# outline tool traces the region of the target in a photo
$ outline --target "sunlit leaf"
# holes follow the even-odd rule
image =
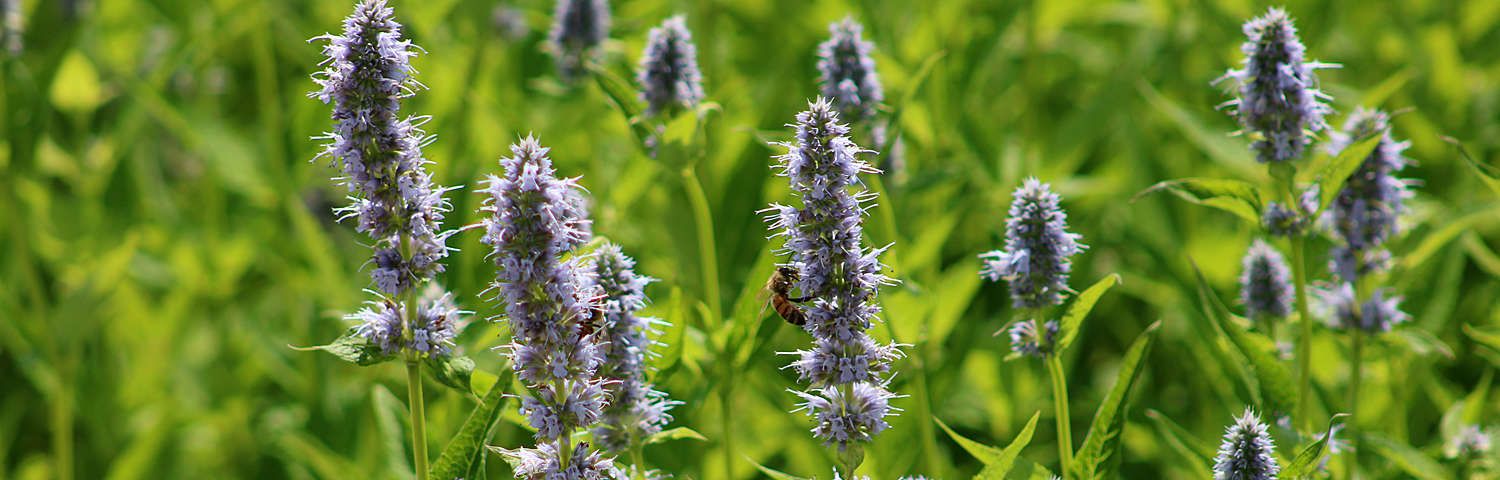
[[[683,439],[694,439],[704,441],[708,441],[705,437],[688,427],[678,427],[669,430],[665,430],[652,435],[646,438],[643,443],[648,445],[672,440]]]
[[[933,420],[946,432],[962,447],[982,463],[987,465],[995,462],[1001,459],[1003,455],[1003,451],[998,448],[985,445],[971,440],[956,433],[943,422],[934,415]]]
[[[1261,210],[1263,206],[1260,192],[1255,186],[1247,182],[1235,180],[1204,178],[1183,178],[1158,183],[1137,194],[1132,202],[1146,195],[1161,191],[1168,191],[1189,202],[1221,209],[1235,214],[1255,224],[1259,224]]]
[[[1334,198],[1344,186],[1350,177],[1378,146],[1382,136],[1378,134],[1372,134],[1353,143],[1342,150],[1319,174],[1318,181],[1320,200],[1317,212],[1312,218],[1317,218],[1332,202]]]
[[[1040,416],[1040,412],[1036,412],[1023,429],[1010,444],[1001,451],[999,457],[995,461],[987,463],[975,479],[998,480],[1006,478],[1013,469],[1015,465],[1020,452],[1030,443]]]
[[[756,462],[747,455],[742,454],[744,458],[764,473],[776,480],[807,480],[802,478],[798,477],[766,467],[757,462]]]
[[[1327,428],[1321,438],[1306,447],[1293,458],[1281,472],[1281,477],[1295,480],[1310,476],[1314,473],[1327,448],[1328,441],[1333,438],[1335,426],[1345,417],[1349,414],[1337,414],[1330,418]]]
[[[477,393],[471,382],[476,363],[467,357],[458,357],[443,355],[430,355],[424,359],[424,363],[432,374],[434,379],[446,386],[467,394]]]
[[[1264,410],[1279,415],[1290,415],[1295,404],[1296,391],[1288,368],[1280,361],[1274,341],[1259,333],[1247,331],[1232,320],[1235,316],[1229,312],[1208,284],[1201,271],[1194,265],[1194,270],[1197,281],[1200,303],[1205,313],[1223,334],[1227,335],[1240,354],[1250,362],[1254,376],[1254,390],[1259,391]]]
[[[432,478],[445,479],[460,477],[474,470],[475,463],[483,463],[484,449],[480,448],[485,442],[509,400],[505,391],[513,376],[511,368],[507,365],[502,369],[496,384],[474,409],[458,432],[444,449],[439,457],[430,467]]]
[[[1129,405],[1128,398],[1142,370],[1140,363],[1150,350],[1161,322],[1154,323],[1141,333],[1121,360],[1120,368],[1115,385],[1105,397],[1094,417],[1088,433],[1071,466],[1073,479],[1098,479],[1111,480],[1115,478],[1123,459],[1122,437]]]
[[[351,328],[342,336],[330,344],[312,347],[297,347],[288,345],[288,347],[301,351],[309,351],[320,350],[333,354],[343,360],[362,366],[369,366],[387,362],[395,359],[395,356],[385,354],[379,345],[372,344],[365,338],[356,334],[356,328]]]
[[[1121,277],[1117,274],[1109,274],[1078,295],[1076,297],[1068,308],[1060,323],[1055,351],[1059,353],[1066,350],[1075,339],[1083,320],[1090,312],[1100,297],[1112,287],[1120,283]]]

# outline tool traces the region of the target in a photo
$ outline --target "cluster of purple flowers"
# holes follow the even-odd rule
[[[1391,257],[1383,245],[1399,231],[1398,217],[1407,210],[1403,202],[1412,195],[1409,181],[1396,177],[1396,173],[1412,162],[1402,154],[1411,144],[1397,141],[1392,136],[1388,113],[1359,107],[1348,117],[1342,132],[1333,133],[1330,149],[1335,155],[1358,139],[1378,134],[1377,146],[1349,178],[1328,207],[1324,219],[1338,241],[1330,251],[1329,267],[1336,283],[1324,291],[1323,299],[1334,327],[1345,329],[1357,328],[1369,333],[1385,332],[1410,317],[1398,309],[1402,298],[1385,289],[1360,290],[1361,279],[1386,267]]]
[[[1238,83],[1238,98],[1225,104],[1235,106],[1241,124],[1252,136],[1251,149],[1257,153],[1257,160],[1263,163],[1291,161],[1300,158],[1312,139],[1312,135],[1326,127],[1323,116],[1333,111],[1322,101],[1330,98],[1319,90],[1315,69],[1334,67],[1334,65],[1306,61],[1304,57],[1306,49],[1299,39],[1292,18],[1282,9],[1273,7],[1263,16],[1247,22],[1242,29],[1249,39],[1240,48],[1245,55],[1244,68],[1229,71],[1220,80],[1233,77]]]
[[[1228,427],[1222,443],[1219,449],[1213,469],[1214,480],[1275,480],[1280,469],[1274,457],[1274,444],[1266,425],[1262,423],[1252,410],[1247,408],[1243,415],[1235,418],[1235,424]]]
[[[701,83],[702,79],[696,57],[696,48],[683,16],[679,15],[667,19],[661,25],[650,30],[638,71],[637,80],[643,88],[639,95],[647,104],[646,115],[666,113],[678,107],[690,109],[696,106],[705,96]]]
[[[790,253],[789,265],[801,273],[795,287],[811,298],[805,309],[807,322],[803,327],[814,336],[814,348],[797,352],[799,359],[791,364],[805,381],[809,379],[819,394],[794,392],[805,400],[801,408],[819,420],[813,433],[827,445],[838,442],[841,450],[854,441],[869,441],[888,426],[884,419],[898,410],[888,406],[893,394],[885,390],[890,362],[902,356],[898,343],[881,345],[866,333],[881,310],[873,300],[880,286],[893,281],[880,272],[883,267],[878,258],[885,248],[866,248],[862,243],[863,219],[873,194],[863,189],[857,174],[879,172],[857,156],[867,152],[848,139],[848,127],[838,122],[838,114],[829,100],[820,97],[797,117],[795,143],[782,144],[790,150],[777,158],[781,175],[789,179],[791,188],[802,200],[803,208],[774,204],[764,211],[775,235],[786,238],[780,252]]]
[[[448,355],[462,315],[446,292],[434,287],[418,302],[411,295],[417,287],[444,270],[438,261],[447,256],[446,239],[449,233],[441,231],[441,222],[450,207],[442,195],[449,190],[433,184],[420,149],[429,140],[418,127],[425,117],[400,117],[400,101],[422,86],[411,76],[416,73],[408,61],[421,49],[401,38],[401,26],[384,0],[367,0],[357,5],[353,14],[345,19],[343,35],[323,35],[313,40],[326,40],[324,70],[312,76],[321,89],[308,95],[333,105],[334,130],[319,138],[328,140],[318,157],[328,157],[341,167],[340,183],[347,186],[352,204],[338,209],[342,219],[354,218],[358,231],[368,233],[374,242],[372,278],[383,298],[349,317],[362,322],[355,330],[389,355],[407,351],[419,355]]]
[[[1256,239],[1243,259],[1243,270],[1240,278],[1241,294],[1241,301],[1245,306],[1248,318],[1258,321],[1264,319],[1281,319],[1290,316],[1294,303],[1294,293],[1290,268],[1281,253],[1262,240]]]
[[[850,123],[867,122],[874,117],[876,107],[884,98],[883,89],[876,72],[875,63],[870,54],[875,46],[862,38],[864,27],[851,16],[829,25],[830,38],[819,45],[817,67],[820,73],[819,81],[823,96],[831,100],[839,114]]]
[[[406,306],[388,300],[369,302],[370,306],[346,317],[361,322],[354,332],[382,348],[384,354],[393,355],[402,350],[412,350],[433,355],[451,355],[453,342],[464,316],[473,312],[459,310],[453,301],[452,295],[430,283],[428,289],[419,300],[409,333],[403,330],[403,320],[406,316]]]
[[[1050,184],[1041,183],[1037,178],[1027,178],[1013,194],[1014,199],[1008,213],[1005,250],[995,250],[979,255],[987,260],[980,273],[994,281],[1004,279],[1010,282],[1013,307],[1017,309],[1030,309],[1062,304],[1065,291],[1070,291],[1067,282],[1071,269],[1071,257],[1088,247],[1079,243],[1080,235],[1067,232],[1067,214],[1060,206],[1061,197],[1050,190]]]
[[[605,296],[603,307],[603,332],[608,341],[603,346],[605,360],[599,374],[610,382],[607,388],[613,400],[604,409],[602,422],[592,430],[601,447],[613,452],[622,451],[661,431],[673,418],[667,411],[681,403],[667,398],[665,393],[655,390],[647,380],[646,359],[656,355],[650,348],[657,344],[649,335],[661,333],[653,326],[667,324],[658,318],[642,317],[635,314],[646,306],[645,286],[656,280],[633,272],[635,261],[625,254],[617,244],[606,244],[599,249],[594,260],[595,277]]]
[[[358,231],[368,233],[375,242],[372,276],[381,293],[400,297],[444,270],[438,261],[447,256],[446,236],[440,224],[449,208],[444,189],[433,184],[420,149],[430,140],[418,127],[427,117],[399,117],[400,101],[422,85],[411,76],[415,71],[408,62],[420,48],[401,38],[401,25],[393,20],[393,10],[382,0],[360,2],[354,13],[344,21],[344,35],[323,35],[313,40],[327,40],[325,69],[313,77],[322,88],[308,95],[334,105],[333,118],[337,123],[333,131],[320,138],[329,140],[318,157],[329,157],[343,169],[339,181],[348,187],[353,203],[339,210],[344,218],[356,218]]]
[[[492,259],[500,268],[491,288],[505,305],[505,319],[514,335],[508,348],[512,368],[533,393],[522,400],[521,412],[537,431],[538,450],[518,454],[535,461],[522,462],[516,471],[518,478],[602,478],[613,473],[613,463],[588,452],[587,444],[571,445],[570,433],[592,426],[602,418],[604,406],[609,402],[608,382],[596,375],[606,356],[596,333],[604,328],[602,316],[596,312],[603,306],[604,291],[595,281],[593,270],[579,256],[563,261],[562,257],[591,238],[590,225],[576,178],[557,179],[547,152],[532,136],[510,146],[514,156],[500,160],[503,175],[490,175],[482,192],[486,197],[480,212],[486,214],[482,242],[493,247]]]
[[[607,0],[558,0],[554,14],[554,22],[548,37],[550,51],[556,60],[561,75],[566,79],[575,78],[582,73],[584,64],[594,48],[608,38],[611,22],[610,6]]]

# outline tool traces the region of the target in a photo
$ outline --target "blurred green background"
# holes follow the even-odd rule
[[[1080,441],[1130,342],[1152,321],[1164,320],[1126,420],[1124,478],[1202,478],[1205,472],[1160,436],[1153,409],[1211,445],[1252,397],[1198,307],[1189,259],[1196,260],[1226,303],[1235,299],[1240,256],[1258,231],[1232,215],[1160,195],[1129,199],[1160,180],[1198,175],[1269,182],[1220,104],[1229,98],[1209,83],[1240,62],[1241,23],[1272,4],[1242,0],[826,1],[778,0],[618,1],[605,67],[629,77],[650,26],[683,12],[695,36],[709,99],[724,106],[708,123],[708,157],[696,168],[713,211],[727,325],[705,321],[695,307],[703,293],[695,229],[677,173],[644,156],[609,98],[592,82],[564,86],[540,46],[551,23],[552,0],[514,0],[526,31],[497,26],[494,0],[392,0],[408,37],[427,51],[413,61],[428,89],[405,101],[403,112],[432,116],[427,154],[438,183],[456,186],[448,229],[478,221],[475,189],[519,136],[538,134],[563,175],[576,176],[592,194],[595,232],[622,244],[654,278],[651,312],[680,326],[667,332],[682,356],[662,364],[657,386],[682,402],[673,425],[693,427],[709,441],[679,440],[647,448],[647,463],[684,479],[724,477],[718,353],[736,324],[768,339],[732,379],[733,476],[762,476],[738,454],[803,477],[830,477],[832,455],[816,443],[788,388],[801,388],[782,353],[807,347],[807,334],[772,317],[754,319],[754,295],[769,273],[767,230],[756,210],[789,199],[785,182],[768,169],[793,117],[817,93],[814,51],[831,22],[851,13],[866,25],[890,105],[903,105],[904,168],[884,177],[885,194],[872,215],[869,244],[896,243],[886,260],[901,283],[881,292],[888,327],[875,332],[911,344],[892,385],[903,412],[875,442],[861,471],[882,480],[908,474],[967,479],[981,465],[923,415],[919,401],[964,436],[992,445],[1007,445],[1035,411],[1045,417],[1025,456],[1056,469],[1051,392],[1040,363],[1009,360],[1007,338],[990,336],[1012,317],[1005,285],[980,280],[976,254],[999,247],[1010,192],[1026,175],[1052,182],[1089,250],[1077,259],[1072,285],[1080,289],[1115,271],[1125,279],[1095,309],[1067,356],[1075,439]],[[20,52],[3,60],[0,219],[0,478],[409,478],[400,367],[359,368],[326,355],[287,348],[327,343],[351,325],[341,317],[370,299],[366,239],[330,212],[346,202],[311,138],[330,128],[330,107],[308,97],[321,49],[306,39],[339,29],[353,2],[344,0],[20,0],[26,24]],[[1362,425],[1441,458],[1439,418],[1489,377],[1500,357],[1465,335],[1461,326],[1500,327],[1500,201],[1438,134],[1456,137],[1482,162],[1500,152],[1500,2],[1492,0],[1287,1],[1312,58],[1344,67],[1320,72],[1340,122],[1356,104],[1410,110],[1394,120],[1395,136],[1413,141],[1406,177],[1420,179],[1407,233],[1391,245],[1401,263],[1391,278],[1417,328],[1433,333],[1452,353],[1415,353],[1398,333],[1369,348]],[[477,232],[457,234],[442,282],[482,318],[499,311],[478,295],[494,275]],[[1319,327],[1314,372],[1324,414],[1342,409],[1347,338]],[[439,452],[476,402],[430,382],[427,401],[430,449]],[[460,337],[461,350],[490,372],[500,369],[498,328],[477,320]],[[512,447],[531,444],[529,431],[503,421],[490,444]],[[1312,278],[1324,278],[1325,240],[1312,243]],[[912,80],[921,64],[945,51],[919,90]],[[1480,396],[1483,422],[1496,422],[1496,400]],[[1374,459],[1379,478],[1402,478],[1390,463]],[[509,475],[504,463],[491,458],[490,475]]]

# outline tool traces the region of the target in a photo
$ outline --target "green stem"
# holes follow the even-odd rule
[[[1347,424],[1352,434],[1348,435],[1350,446],[1350,450],[1345,459],[1349,479],[1356,478],[1357,460],[1357,451],[1356,447],[1357,435],[1352,433],[1358,429],[1359,421],[1358,417],[1359,393],[1362,381],[1364,348],[1366,333],[1354,327],[1351,331],[1352,341],[1352,359],[1350,385],[1348,393],[1349,397],[1347,405],[1350,415]]]
[[[1296,345],[1299,381],[1298,423],[1303,431],[1311,431],[1313,427],[1311,415],[1312,391],[1311,353],[1312,341],[1312,317],[1309,312],[1306,290],[1307,277],[1304,259],[1304,237],[1293,235],[1290,239],[1292,250],[1292,258],[1295,293],[1296,297],[1295,302],[1299,316],[1300,330]]]
[[[700,249],[700,261],[702,269],[702,278],[705,300],[716,322],[722,322],[721,301],[716,249],[711,212],[708,200],[693,168],[687,166],[681,173],[695,217]]]
[[[915,386],[919,412],[919,431],[923,444],[928,478],[944,478],[940,462],[933,422],[925,420],[933,417],[925,370],[925,349],[926,341],[917,344],[915,372]]]
[[[721,427],[723,432],[723,436],[722,440],[724,449],[724,466],[725,480],[734,480],[733,467],[733,438],[731,424],[731,393],[730,382],[726,382],[720,389],[721,413]]]
[[[1058,435],[1058,446],[1060,458],[1060,470],[1064,478],[1068,478],[1070,474],[1069,469],[1073,458],[1068,405],[1068,397],[1066,383],[1062,366],[1056,351],[1047,356],[1046,362],[1051,378],[1054,394]]]
[[[419,364],[408,361],[407,365],[409,401],[411,415],[413,450],[415,468],[417,480],[428,480],[429,476],[426,440],[424,405],[422,390],[422,376]]]
[[[53,445],[57,471],[57,478],[61,480],[74,480],[74,443],[73,439],[74,419],[73,411],[74,401],[74,385],[72,373],[72,361],[65,360],[59,371],[55,402],[53,409]]]
[[[631,451],[633,464],[635,470],[632,474],[631,478],[637,478],[637,474],[641,478],[647,478],[645,474],[645,465],[643,459],[643,439],[635,438],[631,443]]]

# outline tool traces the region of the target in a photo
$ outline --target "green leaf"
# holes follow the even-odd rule
[[[1455,478],[1447,469],[1420,451],[1406,444],[1392,440],[1375,433],[1364,433],[1359,435],[1360,445],[1371,449],[1402,470],[1417,478],[1425,480],[1443,480]]]
[[[484,453],[481,448],[508,401],[505,392],[513,374],[511,368],[507,365],[502,368],[498,379],[461,427],[457,435],[453,438],[430,468],[432,478],[449,479],[471,475],[477,462],[482,467]]]
[[[1090,312],[1100,297],[1112,287],[1121,282],[1121,277],[1117,274],[1110,274],[1100,280],[1080,294],[1075,298],[1062,319],[1058,334],[1059,338],[1054,351],[1060,353],[1069,347],[1076,337],[1083,320]]]
[[[659,432],[648,437],[644,440],[644,444],[647,445],[664,442],[669,440],[684,439],[694,439],[706,441],[705,437],[688,427],[678,427],[676,428]]]
[[[587,66],[600,88],[608,95],[612,102],[621,112],[627,121],[639,145],[644,148],[645,142],[653,133],[640,116],[641,108],[637,101],[637,93],[634,87],[626,80],[605,68],[589,61]]]
[[[299,351],[308,351],[321,350],[333,354],[343,360],[362,366],[369,366],[387,362],[395,359],[395,356],[384,354],[380,346],[369,343],[367,339],[356,334],[356,328],[350,328],[345,334],[337,339],[332,344],[310,347],[287,346]]]
[[[1435,353],[1439,354],[1451,360],[1455,358],[1454,353],[1447,344],[1425,329],[1415,326],[1397,329],[1398,334],[1393,338],[1402,343],[1410,350],[1419,355],[1424,356]]]
[[[443,355],[431,355],[423,360],[433,375],[434,379],[446,386],[467,394],[475,394],[476,390],[472,384],[472,379],[475,366],[475,362],[467,357],[458,357]]]
[[[1494,193],[1500,197],[1500,169],[1475,160],[1470,155],[1457,139],[1451,137],[1439,135],[1440,139],[1455,146],[1466,161],[1479,177],[1482,182]]]
[[[1381,137],[1379,133],[1372,134],[1355,142],[1341,151],[1319,174],[1318,184],[1320,192],[1319,206],[1316,214],[1311,218],[1318,218],[1346,183],[1348,179],[1370,155],[1378,145]]]
[[[384,453],[386,473],[401,478],[408,479],[413,478],[413,471],[408,463],[405,448],[406,438],[400,421],[406,413],[406,407],[383,385],[377,384],[371,388],[371,396],[376,418],[376,423]]]
[[[1280,361],[1274,341],[1264,335],[1243,329],[1209,286],[1200,269],[1194,262],[1193,267],[1197,282],[1201,305],[1218,330],[1227,335],[1240,354],[1249,361],[1253,375],[1251,390],[1259,392],[1263,409],[1275,415],[1290,415],[1295,404],[1296,392],[1288,368]]]
[[[1015,465],[1004,478],[1007,480],[1052,480],[1054,477],[1053,473],[1045,467],[1027,458],[1021,457],[1016,459]]]
[[[974,479],[995,480],[1004,479],[1014,468],[1020,452],[1030,443],[1040,416],[1040,410],[1032,416],[1028,423],[1012,442],[1000,454],[999,458],[992,462],[988,463]]]
[[[1089,432],[1072,465],[1073,475],[1069,476],[1075,480],[1094,479],[1112,480],[1116,477],[1123,458],[1122,439],[1128,408],[1128,398],[1136,380],[1141,374],[1140,363],[1149,351],[1161,322],[1157,321],[1140,334],[1122,359],[1116,383],[1101,404],[1090,426]]]
[[[743,457],[764,473],[776,480],[807,480],[795,476],[766,467],[756,462],[747,455],[742,454]]]
[[[982,463],[986,465],[999,461],[1003,454],[1003,450],[975,442],[960,435],[955,432],[939,419],[933,415],[933,420],[957,442],[962,447]]]
[[[1260,221],[1260,212],[1263,206],[1259,191],[1254,185],[1244,181],[1206,178],[1184,178],[1160,182],[1137,194],[1131,201],[1159,191],[1168,191],[1189,202],[1221,209],[1233,213],[1258,225]]]
[[[1281,472],[1281,477],[1294,480],[1310,476],[1315,473],[1318,464],[1324,455],[1329,440],[1334,435],[1334,428],[1343,417],[1350,416],[1346,414],[1336,414],[1330,418],[1325,434],[1319,439],[1302,450]]]
[[[1203,478],[1211,477],[1210,465],[1214,464],[1216,452],[1213,446],[1204,442],[1163,414],[1153,409],[1147,409],[1146,414],[1156,424],[1159,434],[1164,438],[1170,446],[1186,459],[1193,468],[1196,477]]]
[[[1493,333],[1477,329],[1466,323],[1462,327],[1463,331],[1470,337],[1477,342],[1490,348],[1495,350],[1496,352],[1500,352],[1500,333]]]

